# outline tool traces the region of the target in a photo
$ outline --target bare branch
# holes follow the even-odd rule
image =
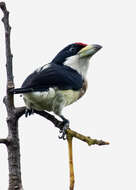
[[[89,145],[96,145],[94,144],[101,145],[109,145],[109,142],[106,142],[102,140],[93,139],[87,136],[85,136],[77,132],[70,129],[67,129],[67,135],[71,135],[69,136],[74,137],[80,140],[85,142]],[[62,122],[58,120],[52,115],[44,111],[40,111],[34,110],[34,113],[36,113],[47,119],[51,121],[55,126],[56,127],[60,129],[62,129],[63,125],[62,127]]]
[[[5,31],[5,40],[6,58],[6,62],[7,82],[7,91],[3,101],[5,104],[7,111],[7,119],[8,131],[8,135],[7,139],[2,139],[1,138],[0,143],[3,143],[7,145],[8,155],[9,176],[9,186],[8,190],[22,190],[21,170],[20,165],[20,146],[19,142],[18,125],[18,117],[20,114],[20,110],[15,108],[13,98],[14,98],[12,93],[9,93],[9,89],[14,88],[13,74],[12,67],[12,57],[10,45],[10,36],[11,28],[9,24],[9,13],[7,10],[6,5],[4,2],[0,2],[0,7],[3,12],[4,16],[2,19],[4,25]]]
[[[12,58],[13,56],[11,52],[10,43],[10,36],[11,28],[9,24],[9,12],[7,11],[6,4],[4,2],[0,2],[0,7],[3,12],[4,16],[2,19],[4,25],[5,31],[5,41],[6,57],[6,64],[7,80],[7,96],[5,98],[5,102],[8,102],[8,105],[10,105],[5,107],[7,108],[9,112],[12,112],[14,107],[13,94],[9,93],[8,94],[8,89],[14,88],[13,74],[12,69],[13,68],[12,65]]]
[[[7,64],[6,62],[6,67],[8,67],[7,70],[7,74],[8,86],[6,87],[11,88],[15,87],[14,86],[13,81],[12,63],[12,59],[13,55],[11,54],[10,41],[10,36],[11,28],[9,24],[9,12],[7,10],[6,6],[4,2],[0,2],[0,8],[2,9],[4,16],[2,19],[3,23],[4,23],[5,31],[5,35],[6,51],[6,56],[7,60],[6,58]]]
[[[54,125],[56,127],[60,129],[62,129],[62,122],[56,119],[55,116],[54,116],[49,113],[45,111],[40,111],[34,110],[34,113],[38,114],[39,115],[40,115],[48,120],[50,120]]]
[[[109,142],[107,142],[102,140],[92,139],[91,137],[85,136],[77,132],[70,129],[67,129],[67,135],[71,135],[69,136],[74,137],[82,141],[86,142],[89,146],[92,145],[96,145],[94,144],[101,145],[109,145]],[[62,129],[63,125],[62,127],[62,121],[59,121],[59,120],[54,117],[56,116],[54,116],[49,113],[45,111],[40,111],[34,110],[34,114],[35,113],[45,118],[53,123],[55,127],[60,128],[58,129]],[[16,108],[18,118],[22,116],[25,112],[26,107],[18,107],[20,108]]]
[[[69,160],[69,169],[70,183],[70,188],[69,186],[70,190],[73,190],[74,188],[75,179],[74,175],[74,171],[73,156],[73,150],[72,141],[73,137],[71,135],[67,135],[68,148]]]
[[[67,129],[67,134],[72,136],[73,137],[74,137],[82,141],[86,142],[89,146],[92,145],[109,145],[109,142],[104,141],[102,140],[92,139],[91,137],[85,136],[79,133],[77,133],[77,132],[70,129]]]

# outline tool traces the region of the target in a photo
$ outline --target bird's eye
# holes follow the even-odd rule
[[[75,49],[76,48],[72,47],[68,50],[71,52],[73,52]]]

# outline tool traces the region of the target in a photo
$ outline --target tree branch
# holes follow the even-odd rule
[[[109,145],[109,142],[104,141],[102,140],[92,139],[91,137],[87,136],[85,136],[77,132],[70,129],[67,129],[67,134],[72,136],[73,137],[74,137],[82,141],[86,142],[89,146],[94,145]]]
[[[69,135],[78,139],[85,142],[90,146],[91,145],[96,145],[94,144],[101,145],[109,145],[109,142],[104,141],[102,140],[92,139],[91,137],[85,136],[77,132],[70,129],[67,129],[67,135]],[[63,125],[62,127],[62,122],[58,120],[52,115],[44,111],[40,111],[34,110],[34,113],[38,114],[47,119],[51,121],[54,125],[56,127],[60,129],[62,129]]]
[[[12,60],[13,56],[11,52],[10,43],[10,38],[11,28],[9,24],[9,12],[7,11],[6,4],[4,2],[0,2],[0,7],[3,12],[4,16],[2,19],[3,25],[4,23],[5,33],[5,42],[6,58],[6,64],[7,80],[7,97],[6,95],[5,99],[7,102],[8,106],[5,107],[7,108],[9,112],[12,112],[14,108],[14,105],[13,94],[9,93],[8,90],[9,89],[14,88],[13,73],[12,68],[13,70]]]
[[[35,113],[45,118],[53,123],[55,127],[60,128],[58,129],[62,129],[63,125],[62,127],[62,122],[56,119],[55,116],[54,116],[49,113],[45,111],[40,111],[34,110],[34,114]]]
[[[91,137],[83,135],[77,132],[70,129],[67,129],[67,135],[69,135],[78,139],[82,141],[87,143],[89,146],[92,145],[109,145],[109,142],[104,141],[102,140],[92,139]],[[59,121],[59,120],[54,117],[56,116],[54,116],[49,113],[45,111],[40,111],[34,110],[34,114],[35,113],[45,118],[53,123],[55,127],[59,128],[61,130],[63,126],[62,125],[62,121]],[[15,109],[18,111],[16,113],[18,118],[22,116],[25,112],[26,107],[20,107]]]
[[[12,62],[12,58],[13,56],[11,52],[10,43],[10,36],[11,28],[9,24],[9,12],[7,10],[6,6],[4,2],[0,2],[0,7],[3,12],[4,16],[2,19],[3,23],[4,23],[5,31],[5,35],[6,51],[6,59],[7,57],[6,61],[7,73],[7,78],[9,83],[8,84],[8,88],[13,88],[14,86],[13,81]]]
[[[20,165],[20,146],[19,142],[18,125],[18,117],[16,116],[20,115],[20,110],[14,107],[14,97],[12,93],[9,93],[9,89],[14,88],[13,73],[12,68],[12,57],[10,45],[10,36],[11,28],[9,24],[9,13],[7,10],[6,5],[4,2],[0,2],[0,7],[3,12],[4,16],[2,19],[4,25],[5,31],[5,42],[6,58],[6,62],[7,82],[7,91],[3,101],[5,104],[7,111],[7,121],[8,131],[8,135],[7,139],[0,139],[0,143],[5,143],[3,144],[7,145],[8,155],[9,177],[9,185],[8,190],[22,190],[21,170]]]

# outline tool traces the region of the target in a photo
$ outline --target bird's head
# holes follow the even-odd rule
[[[71,67],[76,70],[84,77],[85,77],[88,69],[88,64],[90,59],[96,52],[102,48],[102,46],[95,44],[91,45],[83,44],[85,43],[76,42],[78,43],[74,43],[67,46],[58,53],[52,61],[52,62],[57,64],[64,65]]]
[[[52,61],[53,62],[57,64],[64,64],[64,63],[68,57],[74,56],[82,49],[87,46],[87,44],[79,43],[74,43],[72,44],[71,44],[62,49],[55,57]]]

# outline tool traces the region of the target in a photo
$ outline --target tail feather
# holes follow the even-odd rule
[[[14,89],[11,89],[8,91],[14,94],[18,94],[32,92],[33,90],[33,88],[18,88]]]

